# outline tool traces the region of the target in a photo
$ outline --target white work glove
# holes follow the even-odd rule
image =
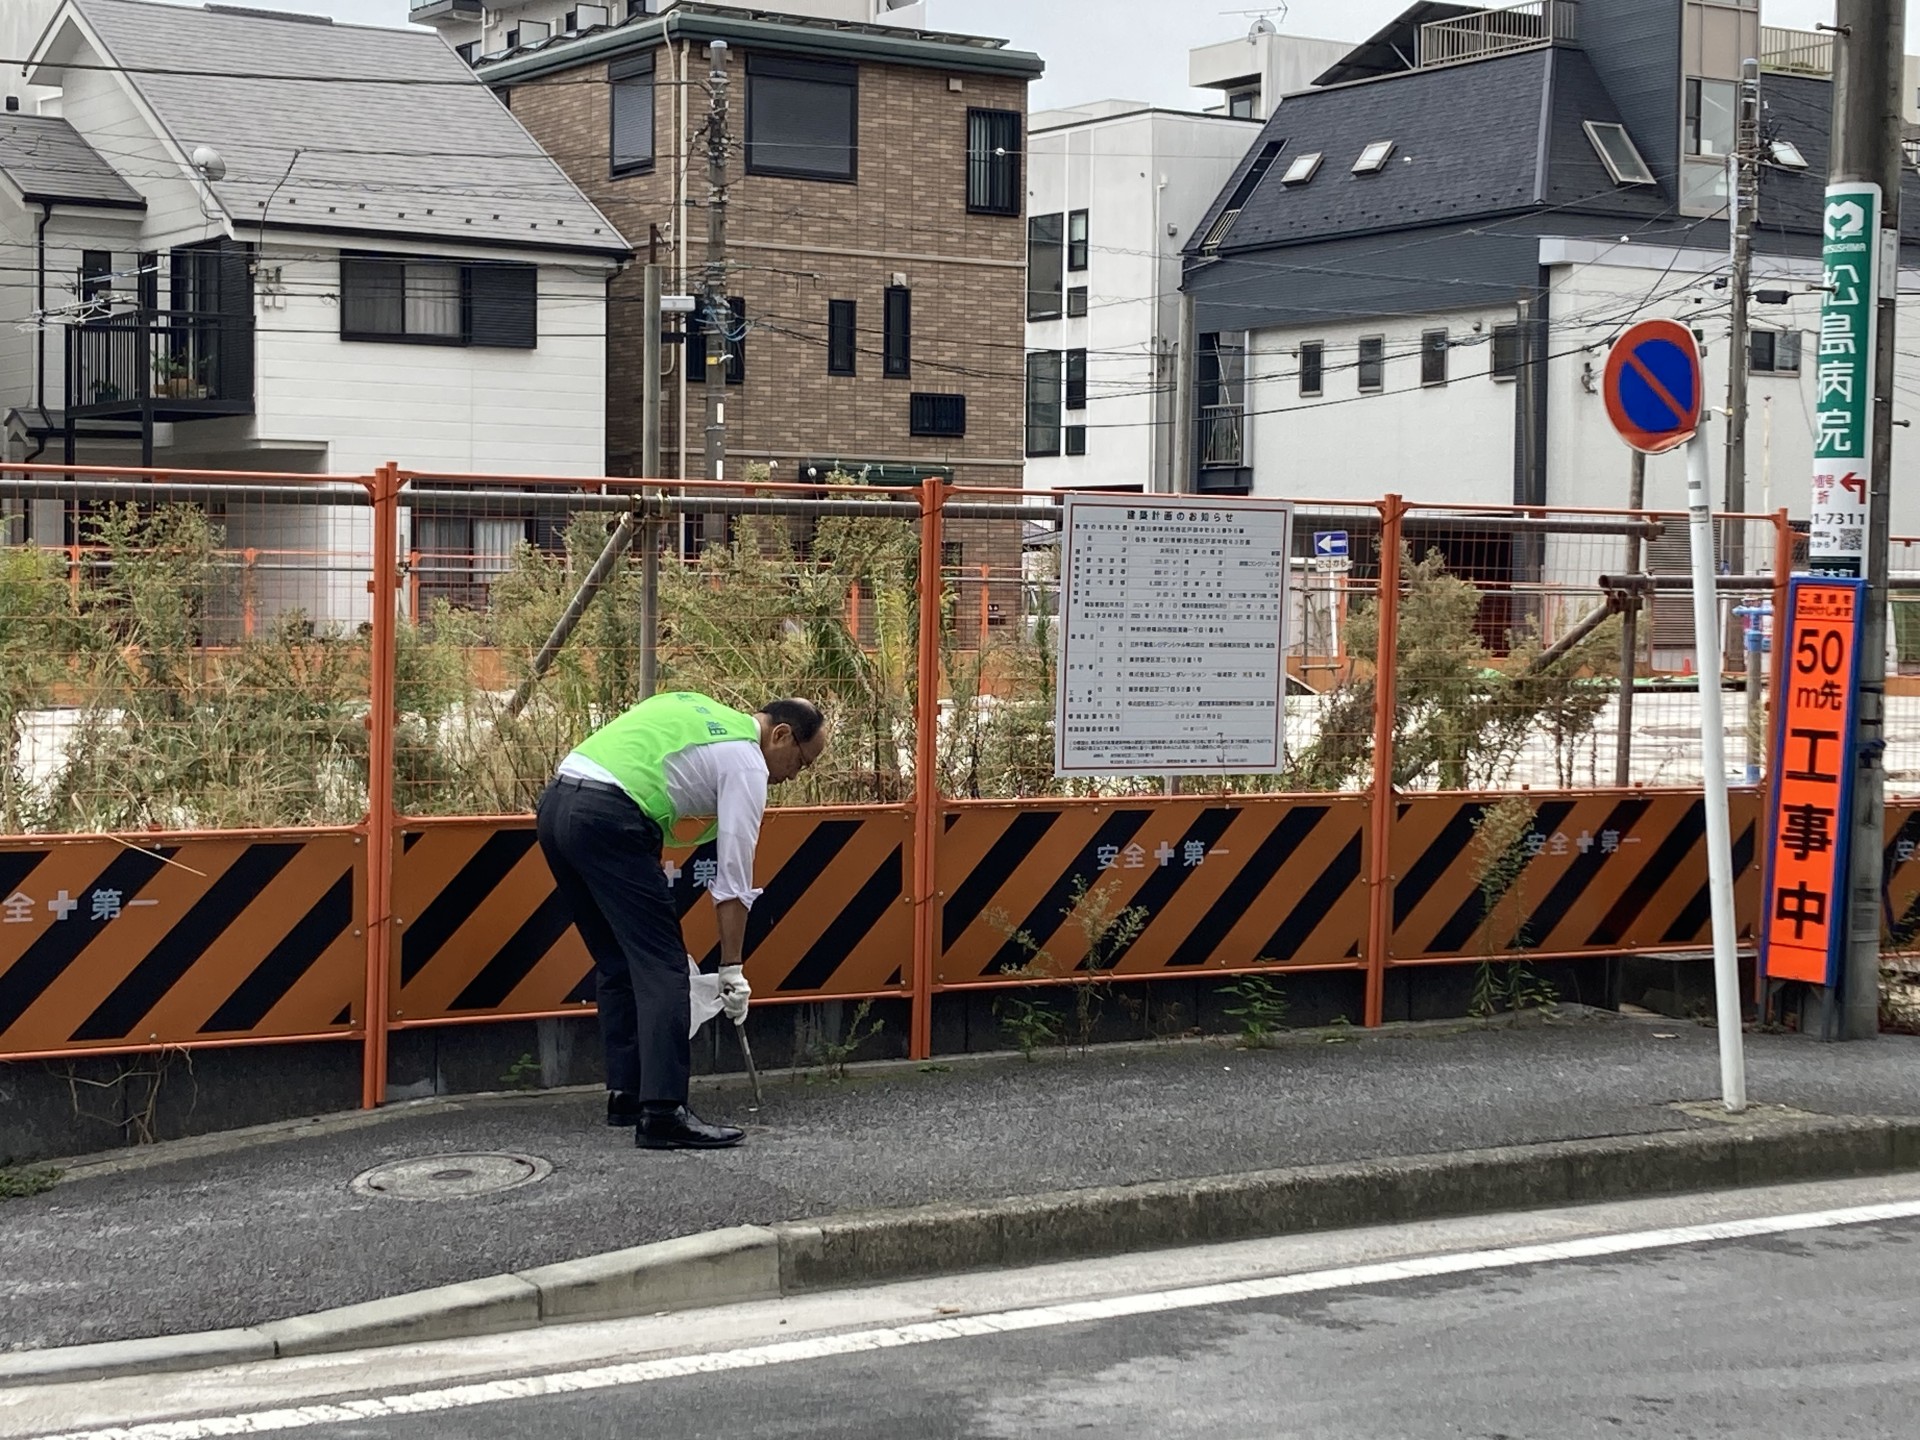
[[[719,996],[723,1013],[736,1025],[743,1025],[747,1015],[751,994],[750,987],[740,965],[723,966],[719,970]]]

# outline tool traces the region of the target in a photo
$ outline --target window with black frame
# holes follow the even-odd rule
[[[1028,353],[1026,361],[1026,390],[1025,453],[1031,457],[1059,455],[1061,450],[1062,403],[1062,353],[1058,351],[1034,351]]]
[[[1089,268],[1090,258],[1089,225],[1089,212],[1085,209],[1068,212],[1066,267],[1070,271],[1084,271]]]
[[[655,91],[653,58],[648,56],[615,63],[609,67],[610,154],[611,174],[615,177],[652,171],[655,157]]]
[[[911,374],[912,335],[911,316],[911,290],[905,287],[890,286],[883,293],[883,374],[890,378],[909,378]]]
[[[972,108],[967,111],[967,207],[970,213],[1018,217],[1022,208],[1021,173],[1021,112]]]
[[[828,305],[827,371],[830,375],[853,376],[857,370],[857,357],[856,302],[852,300],[829,300]]]
[[[747,58],[745,169],[751,174],[851,183],[857,180],[858,66],[751,53]]]
[[[1027,320],[1059,319],[1063,310],[1065,216],[1059,213],[1029,217]]]
[[[523,263],[463,262],[430,258],[343,254],[340,263],[341,339],[351,341],[532,349],[537,345],[537,267]]]

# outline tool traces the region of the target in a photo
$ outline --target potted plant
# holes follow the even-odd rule
[[[157,387],[160,393],[172,398],[186,398],[190,392],[190,368],[185,359],[168,354],[155,357],[154,365]]]
[[[108,403],[121,399],[121,391],[117,384],[109,380],[96,380],[92,386],[92,390],[95,403]]]

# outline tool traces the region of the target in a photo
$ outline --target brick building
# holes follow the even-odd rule
[[[835,466],[886,484],[945,474],[959,484],[1019,487],[1023,468],[1022,405],[1027,227],[1022,156],[1028,83],[1042,71],[1039,59],[995,40],[706,4],[684,4],[478,60],[477,69],[526,127],[641,251],[665,267],[668,294],[697,291],[706,251],[708,42],[726,41],[731,79],[728,240],[729,290],[739,321],[727,371],[726,478],[739,480],[752,462],[772,464],[778,480],[822,477]],[[614,282],[609,328],[608,461],[611,474],[635,473],[641,451],[642,268],[635,264]],[[687,344],[663,346],[662,469],[672,477],[701,472],[705,340],[695,326]],[[950,554],[950,562],[985,563],[992,557]]]

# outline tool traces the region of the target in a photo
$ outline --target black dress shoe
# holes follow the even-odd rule
[[[610,1127],[631,1128],[639,1124],[643,1116],[643,1108],[638,1096],[631,1092],[609,1091],[607,1099],[607,1109],[606,1124]]]
[[[652,1149],[716,1149],[734,1146],[742,1140],[745,1131],[735,1127],[714,1125],[703,1122],[684,1105],[668,1112],[642,1115],[636,1129],[636,1147]]]

